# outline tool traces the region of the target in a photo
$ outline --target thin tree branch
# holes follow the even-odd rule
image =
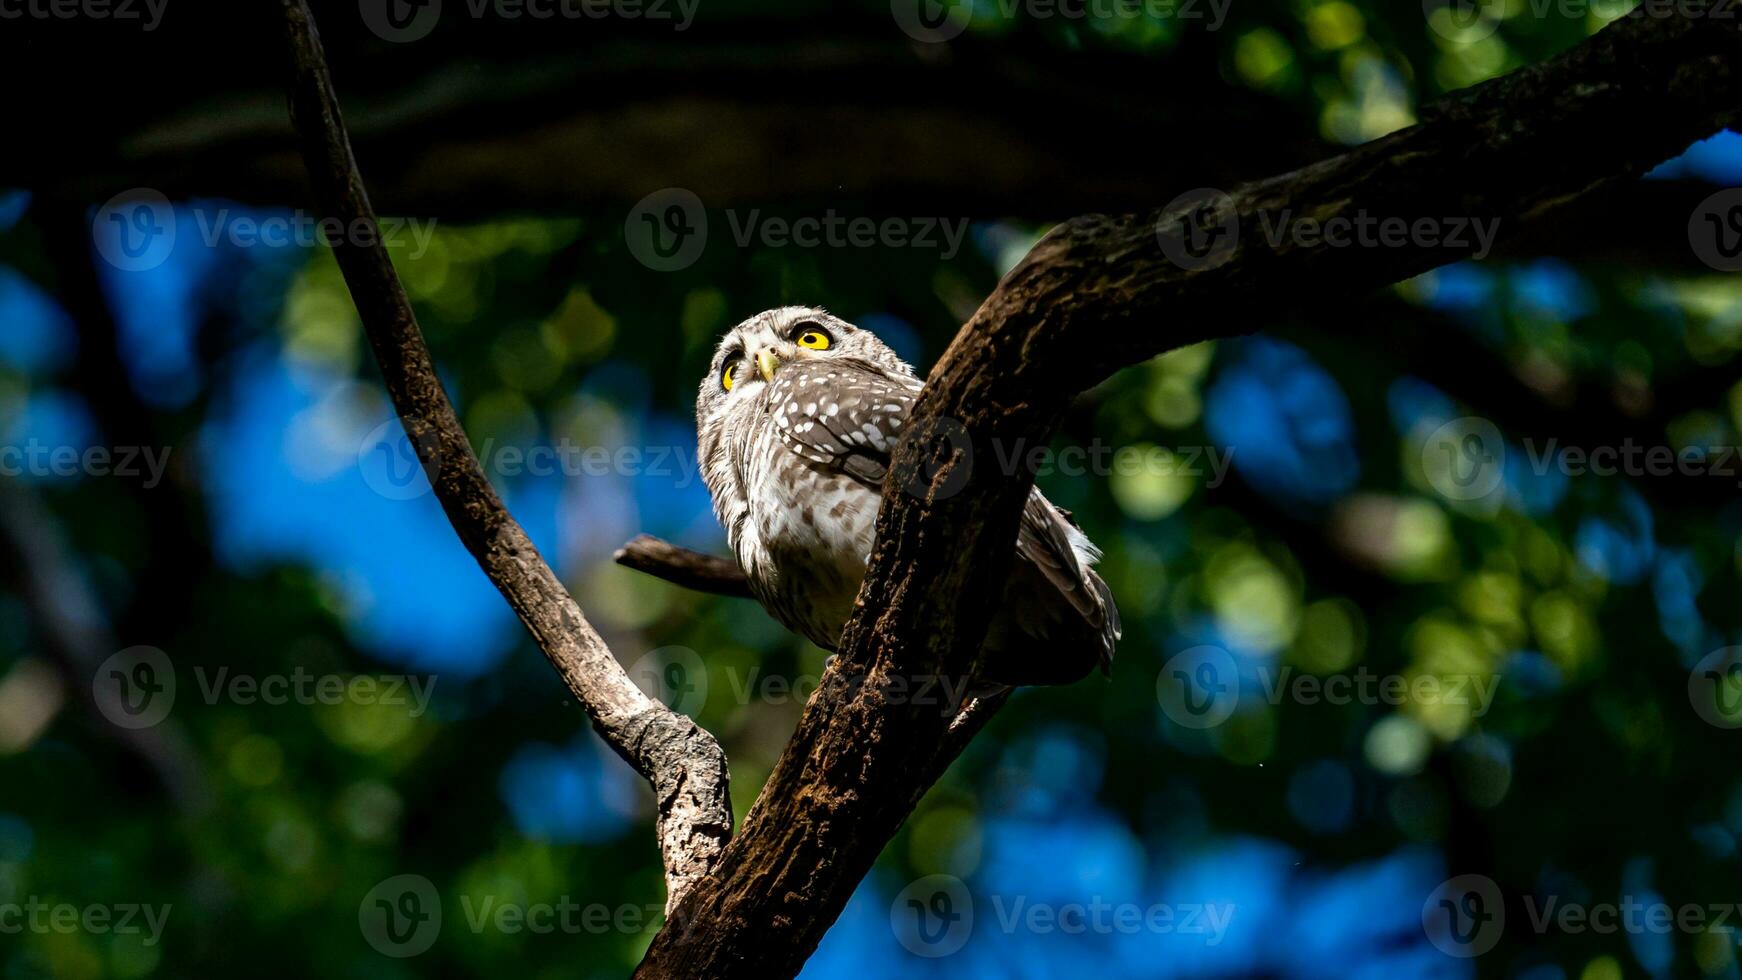
[[[292,120],[320,211],[343,222],[347,231],[330,242],[359,313],[396,410],[440,502],[458,536],[509,603],[607,743],[652,784],[658,803],[658,830],[667,879],[669,908],[711,868],[732,832],[726,760],[716,740],[688,718],[649,698],[633,683],[488,482],[440,382],[403,287],[391,265],[352,154],[313,20],[304,0],[282,0],[293,75],[289,89]]]
[[[616,563],[695,591],[741,598],[751,598],[747,579],[735,561],[689,550],[651,535],[642,534],[629,541],[613,554]]]
[[[1045,444],[1074,395],[1119,367],[1195,341],[1245,332],[1306,296],[1319,303],[1396,281],[1473,253],[1476,242],[1430,241],[1420,233],[1375,248],[1292,234],[1295,220],[1390,218],[1404,223],[1499,221],[1504,228],[1643,171],[1735,119],[1742,104],[1742,39],[1732,2],[1697,19],[1628,16],[1563,56],[1458,94],[1424,112],[1423,123],[1314,166],[1234,189],[1226,198],[1141,216],[1079,218],[1054,230],[1003,281],[956,338],[932,373],[895,456],[859,601],[828,674],[863,674],[849,698],[820,690],[715,872],[693,889],[676,912],[682,927],[655,936],[638,976],[794,976],[922,791],[960,744],[946,736],[952,719],[913,699],[891,696],[903,679],[973,675],[993,603],[1010,565],[1017,521],[1033,475],[993,473],[993,445]],[[1201,227],[1225,230],[1213,263],[1171,260],[1157,237],[1175,239],[1189,216]]]

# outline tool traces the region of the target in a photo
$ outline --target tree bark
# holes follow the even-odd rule
[[[291,66],[290,109],[305,162],[324,215],[341,219],[349,231],[330,241],[397,412],[437,497],[460,539],[521,620],[607,743],[652,783],[658,803],[658,834],[665,866],[669,908],[712,867],[732,830],[725,755],[713,737],[690,719],[653,700],[636,687],[490,485],[442,387],[405,292],[389,260],[352,154],[314,25],[304,0],[282,0]]]
[[[991,606],[1010,563],[1017,520],[1033,474],[992,472],[993,447],[1045,443],[1072,397],[1117,368],[1186,344],[1253,330],[1263,315],[1340,299],[1468,256],[1476,247],[1417,236],[1392,247],[1341,246],[1300,234],[1298,222],[1369,217],[1438,222],[1479,220],[1518,224],[1598,189],[1629,179],[1738,118],[1742,43],[1732,2],[1700,19],[1628,16],[1561,57],[1465,91],[1426,110],[1422,123],[1305,169],[1234,189],[1203,207],[1177,206],[1147,216],[1082,217],[1059,227],[1000,283],[934,368],[896,454],[859,603],[821,688],[717,869],[688,893],[636,972],[641,977],[794,976],[934,775],[960,750],[945,712],[891,694],[923,676],[972,676]],[[1210,262],[1170,260],[1160,241],[1177,242],[1189,217],[1197,227],[1226,230]]]
[[[994,470],[1003,448],[1046,441],[1073,396],[1117,368],[1188,343],[1245,332],[1290,303],[1326,304],[1472,254],[1472,223],[1508,229],[1639,173],[1738,116],[1742,43],[1732,2],[1700,19],[1627,17],[1563,57],[1469,90],[1426,110],[1421,124],[1319,164],[1148,215],[1079,217],[1055,229],[1001,283],[957,337],[932,373],[893,462],[866,580],[836,657],[738,835],[728,846],[723,756],[707,733],[640,696],[489,487],[438,382],[407,302],[382,248],[333,243],[395,403],[453,525],[613,746],[654,782],[659,794],[672,912],[638,971],[639,976],[792,976],[799,968],[912,806],[1001,704],[1002,694],[959,703],[934,695],[978,675],[981,639],[1012,554],[1016,523],[1033,474]],[[309,169],[328,214],[372,220],[303,0],[284,0],[295,64],[292,107]],[[729,564],[642,544],[697,584],[733,589]],[[1411,229],[1403,240],[1347,241],[1308,232],[1331,221],[1356,229],[1377,220]],[[1180,249],[1201,238],[1209,250]]]

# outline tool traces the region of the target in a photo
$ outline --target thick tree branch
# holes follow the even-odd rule
[[[374,215],[351,152],[316,30],[304,0],[282,0],[293,76],[290,85],[290,113],[322,214],[341,219],[350,232],[331,242],[393,402],[440,503],[461,540],[512,607],[605,740],[652,784],[658,801],[658,830],[666,871],[669,906],[712,867],[731,832],[727,763],[715,739],[690,719],[647,697],[630,679],[490,485],[443,390],[405,292],[381,243]]]
[[[1742,103],[1742,39],[1731,3],[1716,16],[1691,19],[1625,18],[1564,56],[1470,90],[1428,109],[1419,125],[1302,170],[1245,186],[1203,209],[1179,207],[1153,215],[1079,218],[1055,230],[1004,280],[960,333],[934,370],[896,455],[860,600],[828,677],[715,872],[693,889],[677,910],[680,924],[657,935],[640,969],[640,976],[790,976],[796,972],[924,788],[915,779],[937,772],[960,745],[947,737],[950,719],[914,699],[891,696],[897,681],[923,675],[963,676],[974,671],[988,616],[1011,560],[1016,523],[1033,475],[992,473],[993,446],[1044,443],[1072,397],[1113,370],[1183,344],[1248,331],[1299,295],[1331,301],[1468,256],[1477,246],[1415,236],[1384,247],[1340,246],[1287,232],[1298,219],[1400,219],[1405,223],[1486,220],[1505,227],[1648,169],[1689,143],[1735,121]],[[1238,228],[1214,264],[1172,262],[1157,238],[1176,235],[1191,211],[1206,226]],[[842,698],[826,683],[837,675],[867,678]]]

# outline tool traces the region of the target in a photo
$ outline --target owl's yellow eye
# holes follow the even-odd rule
[[[824,332],[817,330],[807,330],[797,338],[798,345],[805,348],[817,350],[827,350],[831,344],[829,336]]]
[[[724,369],[722,376],[722,385],[724,390],[728,391],[732,390],[736,382],[736,377],[740,368],[742,365],[742,361],[734,361]]]

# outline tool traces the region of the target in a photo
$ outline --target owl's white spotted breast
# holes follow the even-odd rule
[[[918,380],[854,358],[816,358],[786,362],[725,434],[725,458],[733,461],[729,473],[712,471],[710,486],[728,480],[737,486],[715,497],[732,546],[757,598],[784,624],[826,649],[833,649],[853,606],[872,546],[886,462],[921,386]]]
[[[909,366],[874,335],[811,307],[783,307],[749,318],[723,338],[698,392],[698,438],[704,479],[753,593],[778,620],[826,649],[834,649],[854,604],[871,548],[888,465],[923,385]],[[1121,627],[1111,591],[1092,569],[1100,554],[1068,518],[1034,489],[1023,511],[1005,602],[987,631],[987,677],[1007,684],[1065,683],[1110,662]]]
[[[833,649],[852,607],[873,542],[880,493],[828,464],[797,453],[781,436],[772,421],[754,426],[745,448],[743,475],[749,510],[732,544],[760,601],[783,623],[825,649]]]

